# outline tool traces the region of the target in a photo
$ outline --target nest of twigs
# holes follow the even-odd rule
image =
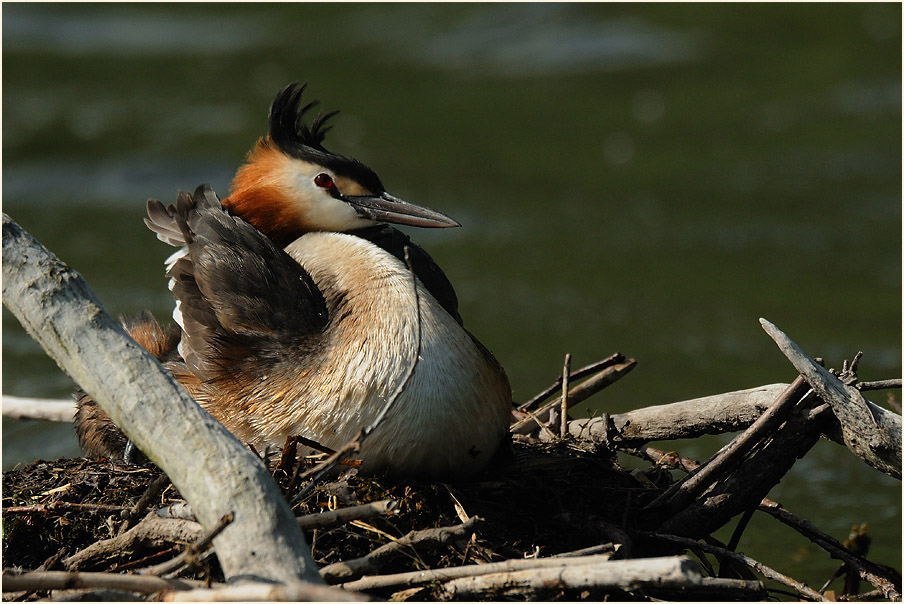
[[[630,369],[634,362],[617,355],[568,375],[567,364],[562,380],[513,412],[512,441],[479,477],[466,482],[428,483],[358,475],[351,448],[306,456],[298,448],[319,446],[302,438],[289,439],[281,451],[260,454],[296,515],[323,580],[334,588],[306,583],[275,588],[258,582],[252,599],[229,591],[210,542],[232,521],[228,513],[216,527],[201,527],[166,475],[154,466],[103,459],[41,461],[3,474],[3,515],[4,599],[82,598],[243,599],[269,600],[387,598],[392,600],[599,599],[639,600],[664,599],[762,600],[780,595],[808,599],[900,599],[900,572],[868,560],[869,536],[864,530],[841,543],[764,496],[822,435],[838,438],[839,420],[803,379],[610,416],[569,421],[565,402],[584,398]],[[762,511],[806,537],[844,564],[819,592],[735,550],[752,512]],[[642,444],[667,433],[669,439],[714,430],[744,430],[703,465]],[[528,408],[570,384],[565,375],[586,377],[567,394],[532,411]],[[617,464],[618,451],[650,461],[645,470],[628,470]],[[712,537],[714,531],[741,515],[727,546]],[[841,593],[825,591],[832,580],[846,578]],[[873,406],[882,421],[899,418]],[[871,583],[873,591],[857,596],[861,582]]]
[[[267,459],[287,499],[294,500],[303,486],[307,492],[292,505],[297,516],[319,515],[331,510],[390,500],[381,514],[304,531],[316,562],[322,568],[369,556],[376,549],[409,536],[411,544],[378,559],[380,574],[387,574],[564,554],[571,552],[606,552],[619,557],[625,530],[639,526],[634,512],[661,492],[654,484],[670,480],[668,472],[654,468],[641,474],[620,468],[608,454],[588,452],[569,442],[544,443],[522,438],[513,444],[513,458],[496,465],[475,481],[455,483],[392,482],[382,478],[357,476],[353,470],[320,481],[312,487],[292,478],[314,461],[287,468],[274,457]],[[124,572],[141,571],[174,557],[188,545],[162,537],[125,540],[123,528],[134,527],[144,511],[133,509],[156,481],[157,494],[145,504],[154,509],[181,501],[179,494],[154,465],[132,465],[109,459],[64,459],[38,462],[4,473],[4,566],[34,569]],[[177,572],[183,578],[219,582],[224,579],[214,556],[200,556]],[[76,555],[98,542],[120,540],[119,546],[85,558]],[[428,585],[405,597],[434,600],[444,596]],[[47,591],[8,594],[24,600],[48,597]],[[397,589],[371,590],[371,596],[390,597]],[[446,535],[429,535],[429,529],[449,527]]]

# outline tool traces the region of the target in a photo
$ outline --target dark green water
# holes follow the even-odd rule
[[[432,253],[456,285],[467,325],[505,364],[519,401],[552,382],[567,351],[579,367],[619,350],[640,360],[634,373],[590,401],[594,410],[611,412],[789,380],[796,374],[756,322],[760,316],[773,321],[809,352],[835,366],[863,349],[862,379],[901,377],[901,6],[896,4],[746,5],[39,5],[5,4],[3,10],[3,209],[86,278],[112,313],[125,316],[146,308],[163,318],[172,310],[161,263],[169,253],[141,224],[146,197],[174,200],[176,191],[208,182],[222,195],[243,155],[266,128],[266,110],[275,91],[292,80],[305,80],[327,109],[342,108],[327,146],[374,166],[392,193],[455,216],[463,229],[410,233]],[[875,560],[901,567],[901,487],[830,443],[820,443],[769,496],[843,540],[853,523],[870,522]],[[73,385],[3,310],[3,393],[65,398]],[[741,545],[743,551],[816,586],[834,569],[833,561],[769,518],[755,518]],[[70,427],[11,421],[3,423],[3,465],[78,453]],[[705,458],[726,440],[718,437],[680,445],[686,456]],[[884,405],[887,392],[870,396]]]

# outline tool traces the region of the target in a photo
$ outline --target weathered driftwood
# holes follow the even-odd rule
[[[794,414],[778,428],[759,441],[756,450],[744,457],[731,473],[715,483],[691,503],[685,506],[681,500],[665,504],[667,520],[659,526],[659,531],[687,537],[702,538],[724,525],[733,517],[757,505],[781,479],[798,459],[804,455],[818,440],[825,424],[830,416],[828,407],[811,394],[803,400]],[[650,511],[651,515],[661,514],[658,506]]]
[[[65,558],[61,562],[67,570],[76,571],[98,560],[118,553],[140,543],[158,541],[186,544],[193,543],[201,537],[204,531],[201,525],[192,521],[162,518],[154,512],[151,512],[137,524],[127,531],[112,538],[99,541]]]
[[[398,508],[397,502],[393,500],[383,500],[320,513],[301,516],[297,518],[298,522],[302,529],[307,530],[319,529],[354,520],[363,520],[372,518],[377,516],[393,514]]]
[[[42,590],[97,588],[115,589],[140,593],[152,593],[173,590],[191,590],[198,586],[199,582],[176,579],[163,579],[155,576],[106,573],[55,571],[37,571],[21,574],[4,572],[2,579],[4,592]]]
[[[788,387],[762,415],[741,434],[735,438],[689,477],[673,485],[662,494],[651,506],[666,505],[682,508],[713,484],[743,463],[744,456],[763,439],[770,436],[788,417],[806,392],[805,383],[802,378],[798,378]]]
[[[788,386],[784,382],[759,387],[633,410],[625,413],[572,420],[568,424],[569,434],[576,438],[588,441],[597,446],[607,446],[608,439],[620,448],[635,446],[651,441],[695,438],[703,435],[739,431],[751,425]],[[893,470],[895,457],[900,454],[901,416],[864,399],[860,396],[875,421],[870,433],[882,432],[881,441],[889,445],[867,453],[852,449],[855,454],[873,459],[872,465],[883,471],[890,469],[890,475],[900,478],[900,460],[897,465],[897,477]],[[846,445],[843,435],[844,422],[834,421],[826,424],[824,435],[836,443]],[[886,450],[884,461],[875,459],[877,454]],[[847,422],[848,439],[854,428]],[[851,386],[847,390],[859,391]],[[889,381],[890,387],[895,383]]]
[[[30,419],[60,422],[73,422],[76,406],[74,401],[20,397],[3,394],[2,399],[2,416],[17,419]]]
[[[236,521],[216,539],[215,546],[226,577],[275,581],[320,580],[304,538],[281,493],[261,461],[187,395],[154,358],[133,341],[107,313],[81,277],[44,248],[9,217],[3,213],[3,302],[17,317],[28,332],[69,375],[86,390],[143,452],[168,474],[174,484],[189,501],[202,524],[210,530],[226,512],[235,511]]]
[[[214,588],[205,588],[202,581],[175,579],[166,579],[151,575],[124,574],[93,572],[37,571],[21,574],[3,572],[3,593],[22,591],[51,590],[109,590],[145,594],[162,594],[162,601],[360,601],[368,599],[359,594],[310,583],[297,581],[286,584],[271,584],[249,583],[232,586],[220,585]]]
[[[646,407],[624,413],[609,416],[616,431],[612,434],[607,435],[606,418],[596,417],[569,421],[569,433],[574,437],[589,440],[598,444],[605,443],[608,436],[621,446],[631,446],[654,440],[690,439],[707,434],[716,434],[743,430],[755,421],[775,400],[787,388],[788,384],[773,384],[753,388],[667,404]]]
[[[459,578],[543,568],[558,568],[607,561],[611,558],[611,553],[588,556],[536,558],[532,559],[516,559],[499,562],[452,567],[432,570],[414,571],[389,575],[375,575],[339,584],[342,589],[364,591],[389,588],[398,589],[414,587],[428,583],[443,582]]]
[[[456,579],[447,582],[442,586],[449,596],[463,599],[484,597],[500,594],[508,596],[541,594],[563,589],[576,590],[609,590],[642,591],[648,588],[678,590],[698,588],[705,583],[697,563],[685,557],[667,557],[636,560],[604,560],[573,564],[562,567],[544,568],[487,574]],[[743,582],[743,590],[762,595],[766,592],[759,581]]]
[[[302,601],[365,601],[370,599],[365,596],[354,592],[346,592],[335,588],[303,582],[290,582],[292,583],[274,585],[258,583],[229,586],[223,586],[211,589],[198,588],[187,591],[172,591],[163,594],[161,601],[203,602],[228,601],[240,602],[249,601],[297,602]]]
[[[668,534],[657,533],[649,535],[655,538],[680,544],[714,554],[724,558],[729,558],[746,565],[757,572],[768,578],[795,589],[801,596],[816,601],[824,601],[828,599],[805,584],[799,582],[751,558],[740,552],[731,551],[725,548],[703,543],[684,537]]]
[[[808,383],[831,408],[840,423],[844,443],[852,452],[871,466],[897,479],[901,480],[902,452],[901,432],[902,428],[901,416],[888,411],[878,412],[866,400],[857,388],[844,383],[805,354],[796,343],[769,321],[760,319],[762,326]]]

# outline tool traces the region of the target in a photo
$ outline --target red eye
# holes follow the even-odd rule
[[[319,187],[325,189],[331,189],[334,187],[334,183],[332,177],[325,173],[320,173],[314,177],[314,184]]]

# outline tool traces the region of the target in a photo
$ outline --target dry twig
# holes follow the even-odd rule
[[[378,572],[381,561],[408,547],[431,547],[452,542],[459,541],[469,538],[478,523],[482,522],[481,518],[474,516],[466,522],[455,526],[416,530],[410,532],[396,540],[381,546],[365,556],[351,560],[331,564],[320,569],[321,575],[327,583],[335,583],[351,581],[365,574]]]
[[[334,525],[341,524],[354,520],[363,520],[372,518],[377,516],[395,514],[398,509],[398,503],[393,500],[384,500],[320,513],[301,516],[296,519],[303,530],[310,530],[326,528]]]
[[[118,530],[118,534],[123,534],[129,527],[132,520],[142,515],[152,501],[161,493],[170,482],[169,478],[165,473],[161,473],[148,487],[133,507],[127,510],[124,510],[122,514],[124,521]]]
[[[2,511],[3,516],[11,514],[48,514],[57,512],[70,511],[107,514],[121,512],[127,509],[123,506],[115,505],[106,505],[86,503],[78,503],[62,501],[56,501],[44,504],[35,504],[29,505],[4,507]]]
[[[154,512],[150,512],[136,525],[126,532],[110,539],[99,541],[62,560],[62,564],[69,570],[76,570],[93,560],[118,554],[138,543],[149,541],[163,541],[188,544],[198,539],[202,535],[203,529],[200,524],[184,520],[166,519],[160,517]]]
[[[469,599],[499,594],[533,598],[561,590],[593,590],[633,592],[651,590],[686,590],[704,586],[704,580],[696,563],[685,557],[668,557],[631,560],[604,561],[560,567],[529,569],[467,577],[451,580],[442,586],[450,597]],[[763,585],[756,581],[726,580],[734,588],[749,597],[753,594],[763,594]],[[721,582],[725,580],[709,580],[710,584]]]
[[[659,533],[644,533],[645,536],[684,545],[688,547],[695,547],[707,552],[731,559],[746,565],[766,577],[794,589],[802,596],[813,601],[827,601],[825,597],[806,585],[795,580],[743,554],[709,544],[700,542],[681,536]]]
[[[171,560],[143,570],[141,574],[156,575],[160,576],[175,572],[178,569],[184,566],[190,566],[194,564],[200,554],[204,552],[209,546],[213,539],[223,531],[234,519],[234,512],[223,516],[218,524],[211,530],[206,532],[198,540],[191,544],[182,552]]]
[[[632,359],[624,359],[623,361],[608,365],[597,374],[572,388],[568,394],[570,405],[577,405],[607,386],[619,380],[636,366],[636,361]],[[545,422],[551,409],[561,405],[561,395],[542,406],[535,413],[514,423],[510,428],[510,432],[514,434],[529,434],[538,427],[539,422]],[[535,419],[534,415],[540,420]]]
[[[295,505],[304,499],[307,495],[321,479],[347,456],[360,450],[361,443],[365,437],[365,432],[362,430],[350,441],[341,447],[334,453],[321,463],[301,474],[297,480],[301,481],[311,476],[311,481],[304,487],[299,492],[291,501],[291,505]]]
[[[562,379],[561,404],[559,426],[560,424],[560,437],[563,438],[567,435],[567,425],[569,397],[569,378],[571,363],[571,354],[567,353],[563,364]]]
[[[21,574],[3,571],[3,591],[23,591],[65,589],[92,589],[103,588],[142,593],[153,593],[165,590],[190,590],[198,583],[175,579],[164,579],[152,576],[108,573],[55,571],[40,571]]]
[[[614,364],[624,362],[624,355],[617,352],[608,357],[597,362],[570,373],[570,379],[575,381],[596,373]],[[562,387],[562,377],[559,376],[552,385],[542,391],[524,403],[518,406],[516,410],[523,411],[529,409],[547,398]]]
[[[252,601],[292,602],[305,601],[367,601],[368,597],[352,592],[348,592],[335,588],[304,582],[292,582],[287,584],[247,583],[219,587],[212,589],[206,589],[200,588],[189,591],[174,591],[164,594],[162,601],[206,602],[225,601],[233,601],[237,602]]]
[[[843,561],[858,571],[861,577],[883,592],[888,599],[901,599],[901,591],[902,579],[900,573],[895,570],[872,562],[860,555],[848,549],[835,539],[819,530],[806,520],[796,517],[775,502],[764,500],[757,508],[767,513],[789,526],[829,553],[832,557]]]
[[[479,564],[437,569],[414,571],[389,575],[378,575],[366,577],[341,584],[342,588],[347,590],[364,591],[389,588],[400,589],[460,578],[530,569],[549,568],[563,568],[567,566],[577,566],[610,560],[610,554],[600,554],[591,556],[575,557],[560,556],[547,558],[516,559],[493,563]]]
[[[799,376],[752,425],[704,464],[692,475],[671,487],[648,507],[653,507],[670,505],[678,508],[683,507],[715,482],[740,465],[742,458],[762,440],[769,437],[788,416],[800,401],[806,390],[806,382]]]

